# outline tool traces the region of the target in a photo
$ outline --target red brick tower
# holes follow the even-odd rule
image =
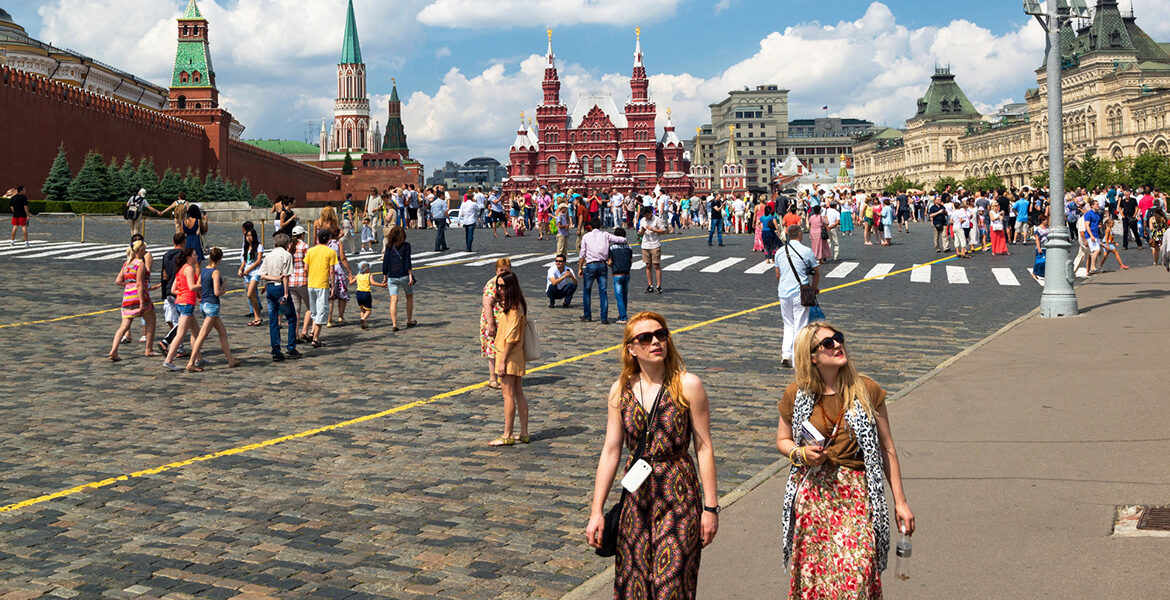
[[[211,109],[218,108],[218,91],[215,85],[215,76],[210,55],[208,36],[208,22],[201,13],[195,0],[190,0],[183,16],[177,20],[178,44],[169,95],[168,109]]]
[[[636,28],[636,46],[634,54],[634,64],[630,82],[631,100],[625,105],[625,116],[627,120],[627,127],[624,133],[622,146],[625,157],[630,163],[630,167],[637,191],[649,192],[657,182],[658,173],[662,172],[659,167],[657,141],[655,134],[656,106],[650,99],[648,93],[649,82],[643,62],[643,55],[640,43],[640,28]]]
[[[533,171],[533,175],[555,178],[562,175],[565,167],[565,156],[568,152],[568,140],[566,134],[568,119],[568,110],[566,105],[561,102],[560,95],[561,85],[555,63],[555,55],[551,46],[552,29],[547,29],[548,43],[544,79],[542,83],[543,97],[541,105],[537,107],[537,122],[538,140],[541,151],[541,159]]]

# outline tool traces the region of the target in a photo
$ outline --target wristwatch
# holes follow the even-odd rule
[[[713,507],[704,506],[702,507],[704,511],[710,512],[718,515],[721,511],[721,506],[717,505]]]

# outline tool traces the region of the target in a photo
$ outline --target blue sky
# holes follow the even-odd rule
[[[904,0],[815,2],[776,0],[396,0],[354,0],[375,119],[384,123],[391,76],[398,80],[411,152],[431,170],[448,161],[489,154],[505,162],[522,110],[531,115],[539,99],[547,27],[554,27],[553,43],[563,83],[562,99],[571,108],[578,93],[598,89],[611,91],[620,107],[627,95],[636,26],[640,26],[652,97],[658,103],[660,127],[670,105],[679,134],[686,137],[709,116],[707,106],[743,85],[774,83],[790,90],[790,118],[818,116],[826,103],[832,116],[856,117],[896,126],[911,114],[935,63],[951,64],[960,84],[979,109],[989,112],[1035,85],[1035,69],[1042,61],[1043,39],[1040,27],[1024,16],[1017,0],[970,3]],[[245,137],[315,139],[322,118],[330,117],[346,0],[203,0],[198,3],[210,22],[212,54],[223,103],[246,126]],[[50,0],[7,4],[5,8],[38,39],[77,50],[161,84],[166,84],[175,49],[175,20],[187,0]],[[1135,0],[1138,22],[1159,41],[1170,40],[1170,7],[1166,1]]]

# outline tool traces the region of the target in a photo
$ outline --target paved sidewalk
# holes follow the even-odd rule
[[[1116,504],[1170,504],[1170,434],[1170,411],[1166,411],[1166,359],[1170,354],[1170,275],[1159,266],[1104,274],[1079,288],[1080,317],[1049,321],[1034,314],[946,366],[890,405],[891,423],[906,477],[905,486],[920,529],[914,541],[912,580],[904,583],[885,577],[885,597],[898,599],[941,598],[1166,598],[1170,567],[1170,537],[1111,538]],[[724,511],[719,536],[703,557],[699,596],[729,599],[786,597],[788,577],[780,562],[779,515],[787,469],[782,470]],[[580,597],[612,598],[611,579]]]

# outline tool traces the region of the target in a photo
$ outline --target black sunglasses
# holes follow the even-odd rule
[[[665,342],[669,337],[669,332],[666,328],[661,328],[651,332],[646,332],[633,336],[631,340],[643,345],[649,344],[654,338],[661,342]]]
[[[834,334],[825,338],[814,344],[812,351],[814,353],[819,349],[831,350],[837,346],[843,346],[845,342],[844,334],[840,332],[835,332]]]

